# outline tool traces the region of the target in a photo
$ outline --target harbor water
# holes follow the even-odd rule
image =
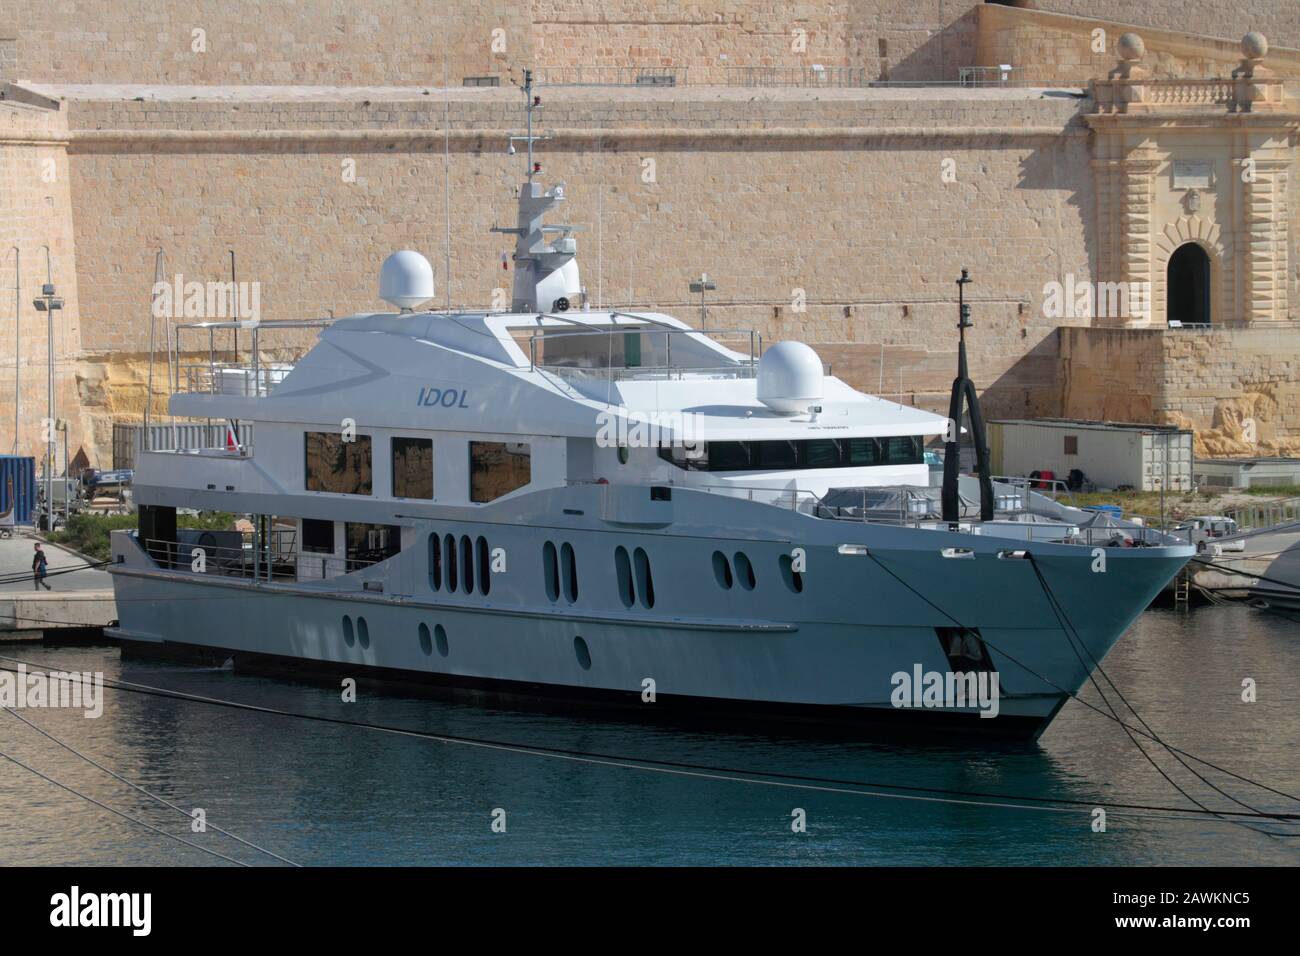
[[[1096,832],[1093,805],[1194,806],[1163,779],[1117,725],[1072,700],[1036,745],[1013,747],[892,745],[701,731],[696,728],[491,708],[366,690],[349,704],[336,689],[211,668],[121,658],[116,647],[5,644],[0,653],[36,668],[103,672],[104,677],[263,707],[531,747],[607,755],[593,760],[445,742],[105,688],[102,717],[87,720],[78,710],[26,709],[22,716],[140,787],[289,860],[306,865],[632,865],[803,864],[834,865],[1295,865],[1300,859],[1295,838],[1268,836],[1227,820],[1151,810],[1108,810],[1104,832]],[[1181,750],[1300,797],[1300,623],[1237,605],[1145,612],[1104,662],[1107,674],[1160,736]],[[112,814],[0,758],[0,864],[228,864]],[[188,840],[255,866],[277,862],[213,830],[191,833],[191,821],[108,776],[8,714],[0,714],[0,750],[86,796]],[[1206,770],[1212,781],[1259,810],[1300,812],[1300,803]],[[1147,743],[1153,759],[1194,797],[1215,808],[1241,810],[1192,776],[1157,746]],[[614,756],[729,769],[724,772],[617,766]],[[934,788],[948,794],[809,782],[793,776]],[[794,775],[761,783],[723,779],[737,770]],[[1029,797],[1080,801],[1079,806],[1047,808]],[[1254,682],[1255,701],[1243,701],[1243,682]],[[1095,688],[1081,696],[1101,706]]]

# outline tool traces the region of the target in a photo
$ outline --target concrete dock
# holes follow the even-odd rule
[[[85,568],[91,559],[21,531],[11,539],[0,539],[0,641],[38,639],[44,631],[56,629],[98,627],[105,626],[117,617],[110,576],[99,568]],[[41,541],[47,557],[50,590],[35,591],[30,569],[36,541]]]
[[[1195,561],[1190,565],[1193,585],[1232,599],[1247,599],[1261,596],[1262,592],[1273,592],[1274,597],[1300,598],[1300,523],[1293,523],[1239,536],[1246,548],[1241,552],[1226,551],[1216,556],[1198,556],[1207,563],[1199,564]],[[1275,580],[1268,582],[1262,581],[1255,575],[1261,575]],[[1296,593],[1290,594],[1286,584],[1293,584]]]

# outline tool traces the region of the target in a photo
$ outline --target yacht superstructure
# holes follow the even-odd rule
[[[319,322],[319,337],[298,361],[268,361],[275,335],[301,336],[305,323],[243,323],[253,340],[249,362],[216,350],[207,364],[173,373],[172,416],[231,423],[224,448],[141,451],[134,480],[140,530],[112,536],[120,639],[133,649],[424,682],[527,696],[593,699],[634,708],[700,708],[858,726],[938,727],[1033,739],[1146,605],[1193,553],[1191,547],[1136,525],[1088,526],[1097,517],[1057,504],[1022,485],[995,481],[996,512],[982,517],[975,479],[949,480],[960,515],[945,514],[923,457],[926,443],[949,432],[949,419],[858,392],[825,371],[812,349],[792,341],[766,347],[754,332],[702,330],[663,313],[590,309],[579,281],[573,227],[544,224],[564,189],[543,190],[530,157],[515,228],[515,277],[511,311],[415,312],[432,295],[431,276],[406,253],[386,265],[380,287],[401,310]],[[994,675],[992,700],[900,693],[900,677]],[[255,515],[252,533],[178,530],[177,508]],[[239,323],[205,323],[177,332],[222,334]]]

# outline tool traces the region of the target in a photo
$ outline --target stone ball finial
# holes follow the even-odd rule
[[[1145,43],[1137,33],[1129,32],[1122,35],[1117,42],[1117,53],[1120,59],[1130,62],[1135,62],[1141,59],[1145,53]]]
[[[1256,31],[1252,31],[1245,34],[1241,42],[1242,53],[1247,60],[1260,60],[1268,53],[1268,41],[1262,33]]]

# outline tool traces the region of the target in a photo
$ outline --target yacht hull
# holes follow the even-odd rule
[[[461,604],[366,593],[325,593],[301,586],[120,566],[114,569],[120,624],[115,633],[130,652],[206,661],[233,659],[236,668],[273,671],[295,677],[375,679],[470,694],[490,694],[509,704],[582,705],[624,711],[652,720],[695,716],[857,736],[932,734],[1034,740],[1087,677],[1078,645],[1068,640],[1056,622],[1025,608],[1019,621],[990,624],[975,608],[955,600],[952,616],[978,625],[1000,679],[994,716],[980,716],[990,705],[934,706],[898,691],[898,677],[952,671],[937,633],[948,621],[920,598],[874,615],[864,600],[854,622],[809,619],[732,621],[631,614],[615,615]],[[1079,624],[1084,660],[1101,659],[1127,625]],[[1156,575],[1148,583],[1153,595],[1163,583]],[[1073,594],[1064,603],[1079,607]]]

